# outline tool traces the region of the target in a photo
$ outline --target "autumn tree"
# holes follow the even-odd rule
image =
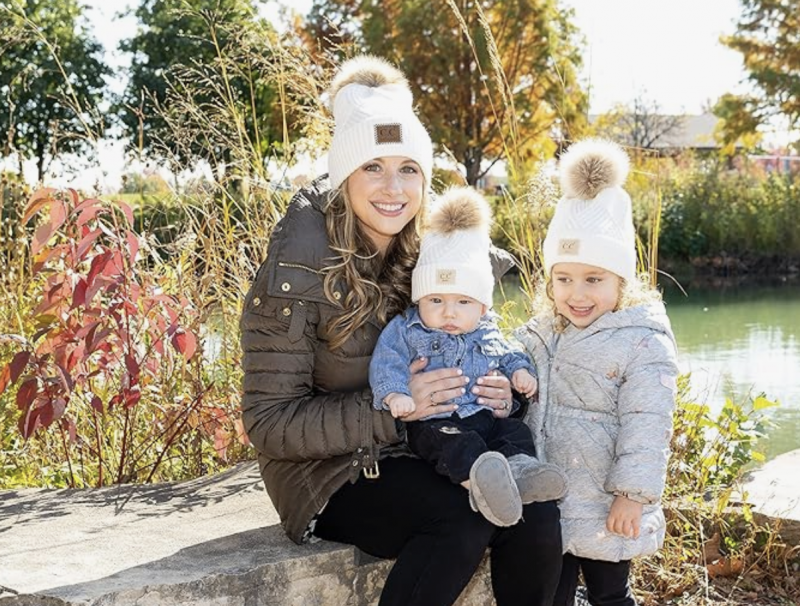
[[[133,148],[145,154],[168,159],[179,169],[198,159],[205,159],[218,168],[233,165],[240,174],[262,171],[267,157],[280,145],[285,143],[294,123],[281,99],[286,99],[281,90],[285,80],[280,69],[287,57],[276,60],[277,53],[289,53],[270,24],[258,16],[253,0],[200,0],[190,3],[180,0],[142,0],[134,12],[139,21],[139,30],[135,36],[121,43],[120,48],[132,55],[129,83],[121,102],[121,116]]]
[[[35,159],[38,180],[42,179],[52,161],[58,156],[85,151],[90,143],[98,139],[103,129],[97,108],[103,102],[104,77],[109,71],[101,59],[102,47],[91,35],[83,18],[83,10],[76,0],[15,0],[0,7],[0,138],[3,142],[0,155],[7,157],[16,154],[21,175],[23,162],[29,159]]]
[[[742,95],[724,94],[715,107],[715,113],[725,121],[725,141],[729,142],[754,131],[773,117],[778,116],[787,119],[790,129],[796,133],[800,122],[800,2],[796,0],[740,0],[743,11],[734,34],[721,39],[726,45],[742,54],[749,81],[755,89],[754,94]]]
[[[450,152],[465,168],[467,182],[474,185],[497,161],[506,160],[513,172],[547,155],[554,147],[553,138],[578,136],[585,119],[586,98],[577,83],[577,70],[581,64],[576,30],[570,20],[573,12],[560,8],[556,0],[452,0],[431,2],[416,0],[314,0],[305,26],[309,42],[328,52],[366,51],[392,60],[408,76],[421,118],[440,148]]]

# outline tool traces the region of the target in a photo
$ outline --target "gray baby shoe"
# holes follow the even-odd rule
[[[515,525],[522,517],[522,503],[517,486],[506,458],[498,452],[490,451],[482,454],[473,464],[470,470],[470,503],[474,511],[478,511],[494,525],[503,527]]]
[[[513,477],[515,481],[523,504],[561,499],[567,492],[567,478],[563,471],[555,465],[541,462],[535,457],[523,454],[519,454],[508,458],[508,463]]]

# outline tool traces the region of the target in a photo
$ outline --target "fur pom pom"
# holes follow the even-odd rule
[[[330,87],[331,105],[337,94],[343,87],[353,83],[373,88],[389,84],[401,84],[408,89],[408,83],[403,73],[384,59],[370,55],[362,55],[349,60],[342,64]]]
[[[468,187],[452,187],[445,192],[431,212],[429,219],[428,226],[431,231],[447,234],[456,231],[484,227],[488,234],[492,220],[492,212],[488,203],[482,195],[472,188]]]
[[[629,172],[629,158],[620,146],[610,141],[601,139],[587,139],[572,145],[560,159],[560,180],[563,194],[565,198],[588,200],[593,199],[602,190],[609,187],[622,186]]]

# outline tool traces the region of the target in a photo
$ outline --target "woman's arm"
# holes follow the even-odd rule
[[[242,408],[244,427],[251,442],[259,452],[272,459],[299,461],[328,458],[354,452],[366,442],[374,444],[394,443],[400,440],[394,420],[390,415],[373,410],[371,390],[348,393],[326,393],[314,388],[315,348],[322,346],[317,336],[318,311],[316,303],[269,297],[256,279],[253,289],[258,288],[258,305],[253,305],[253,292],[246,299],[241,321],[244,378]],[[299,329],[291,325],[294,314],[304,314],[303,326]]]

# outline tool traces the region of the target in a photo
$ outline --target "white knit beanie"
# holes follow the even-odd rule
[[[334,134],[328,154],[329,176],[332,188],[338,188],[351,173],[364,163],[375,158],[390,156],[402,156],[410,158],[419,164],[427,184],[431,182],[433,155],[431,139],[414,112],[412,94],[404,75],[397,69],[384,60],[373,56],[365,55],[344,62],[332,83],[330,91],[334,118]]]
[[[621,147],[612,142],[599,139],[588,139],[572,145],[560,160],[560,178],[563,196],[558,203],[543,245],[544,261],[547,274],[551,276],[553,265],[562,262],[572,262],[601,267],[631,282],[636,276],[636,244],[630,197],[622,187],[629,170],[629,158]]]
[[[492,304],[494,279],[489,252],[490,245],[491,210],[486,200],[474,189],[466,187],[455,187],[446,191],[432,210],[429,219],[427,231],[423,234],[419,257],[412,275],[412,301],[416,303],[423,297],[432,294],[461,294],[474,298],[490,308]]]

